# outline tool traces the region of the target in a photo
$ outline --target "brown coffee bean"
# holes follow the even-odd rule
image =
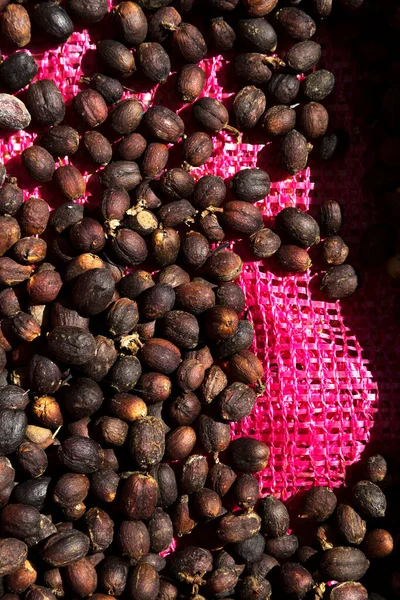
[[[234,469],[247,473],[254,473],[262,470],[267,467],[270,452],[268,447],[265,443],[254,438],[246,437],[242,437],[233,441],[230,446],[230,453]]]
[[[137,58],[139,66],[144,75],[152,81],[156,83],[162,83],[166,81],[171,71],[171,64],[169,56],[162,46],[158,43],[154,42],[148,42],[139,44],[137,52]]]
[[[114,7],[111,14],[113,21],[116,25],[122,37],[123,41],[130,46],[140,44],[145,40],[148,29],[148,24],[145,14],[137,3],[128,1],[124,1]]]
[[[272,73],[269,67],[268,56],[264,54],[254,52],[252,53],[248,53],[238,54],[233,61],[233,66],[236,76],[247,83],[259,86],[266,84],[272,78]]]
[[[192,102],[200,95],[204,88],[205,82],[205,74],[200,66],[193,64],[189,64],[184,66],[180,73],[178,81],[178,93],[182,101],[187,102]]]
[[[355,292],[359,285],[359,281],[358,276],[354,268],[350,265],[346,264],[331,267],[325,274],[322,279],[320,289],[328,299],[335,300],[347,297]]]
[[[49,206],[45,201],[39,198],[32,197],[23,203],[20,214],[19,221],[20,224],[25,233],[29,235],[39,235],[45,231],[49,218]]]
[[[294,129],[287,133],[283,139],[281,149],[283,162],[284,166],[291,175],[293,175],[304,169],[307,165],[309,149],[308,148],[307,141],[303,135]]]
[[[172,36],[172,41],[179,51],[185,61],[189,63],[199,63],[206,55],[208,50],[204,38],[198,28],[188,23],[181,23]]]
[[[311,102],[303,106],[300,119],[301,128],[307,138],[312,139],[323,136],[327,131],[329,120],[329,116],[327,110],[320,104],[316,102]]]
[[[85,147],[93,161],[101,165],[105,166],[111,161],[112,157],[112,147],[110,143],[100,132],[96,131],[88,131],[83,135],[83,140]]]
[[[64,156],[73,154],[77,151],[79,144],[79,135],[77,131],[71,127],[67,126],[55,126],[48,130],[41,139],[42,145],[52,154],[56,156]]]
[[[120,43],[114,40],[102,40],[97,43],[97,52],[105,68],[109,74],[121,77],[129,77],[136,69],[135,61],[134,57],[127,47]]]
[[[16,131],[28,127],[31,121],[31,116],[27,108],[23,102],[14,96],[3,93],[0,96],[0,128],[3,129]]]
[[[304,95],[311,101],[319,102],[328,96],[333,90],[335,83],[335,78],[333,74],[326,70],[322,69],[313,72],[302,81],[301,86]]]
[[[31,24],[29,15],[25,8],[20,5],[11,4],[5,7],[2,18],[2,32],[5,38],[14,45],[15,45],[19,48],[26,46],[31,41]]]
[[[315,34],[316,30],[316,24],[310,16],[302,10],[295,7],[285,7],[276,12],[276,18],[285,32],[295,39],[300,40],[307,40]]]
[[[51,180],[55,171],[55,163],[53,158],[49,152],[44,148],[40,146],[30,146],[23,151],[21,155],[22,162],[29,175],[34,179],[41,182],[47,182]]]
[[[320,566],[325,577],[328,577],[340,582],[345,581],[356,581],[362,578],[366,572],[369,566],[369,562],[364,554],[356,548],[348,547],[336,547],[324,552],[320,562]]]
[[[226,22],[222,16],[210,19],[210,32],[212,37],[213,43],[216,48],[222,52],[226,52],[232,50],[233,47],[236,40],[236,34],[233,28]]]
[[[253,52],[269,53],[274,52],[277,46],[277,36],[275,31],[265,18],[252,18],[250,19],[241,19],[238,23],[238,35],[243,45]]]
[[[164,143],[176,143],[182,136],[184,132],[184,124],[181,118],[176,113],[165,107],[161,106],[151,106],[146,112],[143,119],[143,123],[148,135],[152,138]]]
[[[85,122],[90,128],[96,127],[105,121],[108,115],[108,108],[103,96],[94,90],[90,89],[86,89],[78,93],[75,97],[73,101],[74,108],[77,113]]]
[[[166,42],[173,32],[178,28],[182,21],[181,15],[179,13],[176,9],[170,6],[166,6],[160,8],[153,14],[148,26],[148,36],[151,41],[161,43]]]

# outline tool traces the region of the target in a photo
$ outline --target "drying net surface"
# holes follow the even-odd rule
[[[302,488],[317,484],[337,486],[343,482],[347,467],[377,444],[381,450],[396,451],[400,421],[400,389],[398,331],[393,322],[393,306],[394,286],[382,272],[363,272],[362,286],[354,296],[339,303],[326,303],[318,292],[321,273],[316,255],[313,268],[307,274],[295,276],[282,274],[268,261],[253,262],[247,250],[247,240],[232,239],[232,245],[244,260],[244,271],[239,281],[245,291],[250,318],[254,323],[256,335],[253,348],[265,366],[266,389],[252,414],[233,428],[235,436],[244,433],[264,440],[271,448],[270,465],[260,476],[263,491],[286,498]],[[273,224],[273,217],[285,206],[296,206],[315,215],[323,199],[335,199],[342,203],[345,219],[342,235],[351,248],[349,262],[357,265],[357,245],[364,225],[374,221],[376,209],[372,195],[362,182],[368,163],[364,131],[358,122],[357,85],[360,77],[345,38],[339,45],[326,31],[322,37],[323,51],[322,66],[332,70],[336,78],[336,90],[328,102],[332,125],[345,128],[351,134],[351,145],[345,159],[322,165],[312,160],[307,170],[290,179],[278,168],[278,144],[267,145],[262,137],[245,138],[239,146],[230,135],[215,135],[213,156],[203,167],[192,171],[196,179],[207,173],[229,178],[240,169],[257,166],[268,171],[273,182],[270,195],[258,204],[263,211],[266,226]],[[50,78],[58,85],[68,103],[79,90],[88,87],[79,79],[96,71],[95,45],[96,31],[78,30],[67,43],[55,48],[34,40],[32,53],[39,64],[38,78]],[[20,162],[19,153],[34,141],[36,135],[31,127],[25,132],[2,135],[0,142],[1,157],[11,174],[17,176],[26,198],[33,195],[41,196],[54,207],[63,201],[58,191],[50,185],[38,187],[25,174]],[[179,111],[191,130],[189,107],[180,104],[175,92],[176,75],[171,75],[166,84],[152,87],[133,78],[124,82],[134,91],[126,91],[126,97],[139,97],[145,105],[164,104]],[[202,63],[208,80],[203,94],[215,97],[230,107],[232,94],[238,89],[227,60],[215,55]],[[86,202],[95,203],[100,190],[96,170],[79,151],[71,160],[84,174],[88,184]],[[69,105],[66,121],[83,132]]]

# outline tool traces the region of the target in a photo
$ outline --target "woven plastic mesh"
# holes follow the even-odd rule
[[[287,497],[300,489],[315,483],[336,486],[344,481],[347,466],[358,459],[367,446],[370,450],[376,442],[387,451],[397,449],[396,433],[400,425],[399,349],[396,345],[397,332],[393,324],[392,308],[393,286],[382,273],[364,273],[362,287],[354,296],[340,303],[325,303],[318,293],[318,284],[322,272],[316,266],[304,275],[288,276],[278,272],[270,262],[252,262],[248,253],[246,240],[236,239],[231,243],[245,260],[244,270],[240,280],[255,328],[254,350],[265,366],[266,389],[251,416],[233,427],[235,436],[244,433],[265,440],[271,448],[270,466],[260,475],[263,491]],[[195,178],[207,173],[230,177],[241,168],[259,166],[271,174],[273,182],[270,196],[258,204],[263,211],[266,225],[272,224],[274,215],[285,206],[295,206],[315,213],[320,202],[325,199],[337,199],[344,206],[345,220],[343,235],[351,247],[349,262],[357,264],[357,245],[363,225],[374,220],[375,210],[371,194],[363,188],[362,179],[367,160],[363,135],[358,125],[356,87],[358,72],[344,39],[339,48],[325,31],[323,35],[323,66],[332,69],[337,79],[336,91],[329,102],[332,122],[350,132],[352,143],[345,160],[322,166],[311,162],[310,168],[293,178],[287,179],[277,165],[277,145],[243,143],[237,146],[234,139],[223,134],[214,138],[215,152],[204,167],[193,171]],[[59,47],[32,52],[40,65],[38,78],[52,78],[62,91],[67,102],[86,85],[80,83],[80,77],[92,73],[96,67],[94,50],[96,37],[83,29],[72,36],[69,42]],[[26,196],[35,195],[43,197],[53,206],[62,201],[58,192],[49,185],[36,188],[23,172],[18,155],[36,136],[29,130],[1,138],[1,154],[11,173],[17,176]],[[226,62],[220,56],[204,60],[207,83],[204,93],[227,103],[236,89]],[[190,111],[179,103],[175,93],[176,77],[171,76],[166,84],[138,94],[127,92],[127,96],[137,96],[147,105],[153,102],[165,104],[180,111],[182,118],[187,119]],[[99,189],[95,171],[78,153],[71,161],[82,169],[88,182],[88,201],[96,199]],[[125,83],[133,89],[143,90],[133,78]],[[70,109],[66,116],[71,124],[77,125]]]

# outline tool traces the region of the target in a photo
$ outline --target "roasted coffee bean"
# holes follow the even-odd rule
[[[388,556],[392,553],[394,546],[394,542],[390,533],[383,529],[374,529],[366,532],[363,542],[362,547],[368,559],[384,558]]]
[[[267,466],[270,452],[268,446],[263,442],[253,438],[247,437],[243,437],[233,441],[230,446],[230,452],[234,468],[245,473],[254,473],[262,470]]]
[[[303,106],[300,119],[301,128],[307,138],[312,139],[323,136],[327,131],[329,120],[329,116],[327,110],[320,104],[316,102],[311,102]]]
[[[284,135],[290,132],[295,127],[296,119],[296,112],[291,108],[284,105],[278,105],[272,107],[265,112],[262,123],[263,127],[269,136],[275,136]]]
[[[295,7],[284,7],[276,13],[276,18],[285,32],[295,39],[300,40],[307,40],[315,34],[316,30],[316,25],[312,18],[302,10]]]
[[[288,74],[274,74],[270,80],[268,86],[268,90],[272,103],[280,105],[288,105],[294,102],[298,94],[300,87],[300,82],[295,75]]]
[[[184,60],[189,63],[199,63],[206,55],[208,50],[204,38],[198,28],[188,23],[181,23],[177,29],[172,33],[172,41],[179,51]]]
[[[166,42],[174,30],[178,28],[182,21],[181,15],[179,13],[176,9],[170,6],[162,7],[157,10],[152,17],[148,25],[148,36],[151,41],[161,43]]]
[[[230,442],[230,428],[229,424],[219,422],[205,415],[201,415],[198,422],[198,438],[200,443],[206,452],[220,453],[226,450]]]
[[[108,6],[106,0],[96,0],[88,5],[84,0],[68,0],[67,7],[75,18],[84,23],[91,24],[101,21],[108,12]]]
[[[96,44],[97,52],[104,67],[109,74],[125,78],[131,76],[136,69],[135,61],[134,57],[127,47],[115,40],[102,40]]]
[[[260,519],[258,515],[252,511],[241,513],[228,513],[220,519],[217,533],[222,542],[227,543],[235,543],[242,542],[251,538],[258,534],[260,530]]]
[[[204,128],[208,131],[213,133],[217,133],[223,129],[225,129],[236,132],[228,123],[229,121],[229,115],[227,110],[223,104],[214,98],[207,97],[203,97],[197,100],[193,106],[193,115],[196,121]]]
[[[331,236],[324,241],[322,247],[322,255],[323,259],[327,264],[332,265],[339,265],[343,264],[346,260],[348,256],[349,252],[349,248],[341,237],[337,236]]]
[[[214,45],[219,51],[224,52],[230,51],[233,47],[236,40],[236,34],[233,28],[226,22],[222,16],[210,19],[210,31]]]
[[[176,143],[182,136],[184,132],[184,124],[181,118],[176,113],[165,107],[161,106],[151,106],[146,112],[143,119],[143,124],[149,136],[163,143]]]
[[[176,260],[180,249],[180,240],[178,232],[174,229],[170,228],[157,228],[152,235],[152,252],[155,263],[162,267],[173,264]]]
[[[123,41],[130,46],[140,44],[145,40],[148,29],[147,21],[145,15],[139,5],[133,2],[125,1],[114,7],[111,14],[115,24],[121,35]]]
[[[61,156],[72,155],[77,151],[79,144],[79,135],[77,131],[71,127],[58,125],[48,130],[41,139],[42,145],[52,154],[56,156]]]
[[[38,66],[34,58],[26,52],[14,52],[7,57],[0,65],[0,80],[3,87],[11,91],[16,91],[28,85],[37,74],[38,72]]]
[[[333,513],[337,504],[336,494],[329,488],[322,486],[317,486],[308,490],[307,490],[303,498],[303,502],[300,514],[301,518],[311,519],[318,522],[322,522],[328,519]]]
[[[15,218],[8,216],[0,216],[0,256],[3,256],[14,244],[18,242],[21,236],[21,231],[18,222]]]
[[[259,89],[253,86],[249,86],[242,89],[235,97],[233,105],[233,110],[234,118],[239,129],[246,129],[255,127],[265,110],[266,104],[266,99],[264,93]]]
[[[137,58],[139,66],[144,75],[152,81],[156,83],[164,83],[168,77],[171,70],[171,64],[169,56],[161,45],[155,42],[148,42],[139,44],[137,52]]]
[[[339,504],[336,515],[338,528],[341,534],[348,544],[352,544],[359,545],[364,538],[366,531],[366,523],[351,506],[344,504]]]
[[[326,200],[321,204],[320,211],[320,216],[319,218],[321,230],[323,236],[331,236],[335,235],[339,232],[342,225],[343,218],[342,215],[342,209],[340,205],[337,201],[333,200]]]
[[[59,43],[63,43],[67,41],[74,31],[73,23],[65,10],[52,0],[50,0],[36,5],[33,12],[33,21],[44,36],[48,36],[52,40]]]
[[[362,578],[366,572],[369,566],[369,562],[364,554],[356,548],[348,547],[335,547],[323,553],[320,563],[320,567],[325,577],[333,579],[340,582],[345,581],[356,581]]]
[[[17,185],[9,183],[5,183],[0,189],[0,215],[6,215],[15,216],[18,211],[22,205],[23,201],[23,194],[21,189]]]
[[[116,161],[106,166],[106,167],[102,172],[100,178],[100,182],[105,188],[112,187],[120,187],[129,191],[135,188],[139,184],[142,179],[138,165],[133,161]]]
[[[381,489],[375,484],[369,481],[359,481],[352,489],[352,495],[355,503],[363,516],[371,518],[383,517],[385,514],[387,505],[385,496]]]
[[[209,135],[203,132],[196,132],[185,139],[183,146],[183,156],[186,163],[193,167],[197,167],[203,164],[211,157],[213,150],[213,142]]]
[[[217,250],[213,252],[207,262],[207,269],[210,276],[214,279],[220,282],[228,282],[237,278],[240,274],[242,270],[242,262],[238,254],[229,250],[223,249],[221,250]]]
[[[63,567],[68,565],[85,556],[89,549],[89,538],[78,530],[72,529],[61,533],[57,533],[48,537],[41,550],[41,555],[43,560],[54,567]]]
[[[326,70],[322,69],[313,72],[302,81],[301,86],[303,94],[310,100],[315,102],[319,102],[328,96],[333,90],[335,83],[335,79],[333,74]]]
[[[41,182],[47,182],[51,180],[55,171],[55,161],[49,152],[44,148],[40,146],[31,146],[22,151],[21,158],[22,162],[29,175],[34,179]]]
[[[14,96],[3,93],[0,96],[0,128],[3,129],[16,131],[28,127],[31,121],[31,116],[23,102]]]
[[[258,86],[266,84],[272,78],[272,73],[269,67],[268,56],[260,53],[243,53],[236,56],[233,61],[233,67],[236,75],[242,80],[250,84]]]
[[[5,38],[8,41],[19,48],[26,46],[31,41],[31,24],[28,12],[26,10],[23,6],[12,4],[5,7],[2,18],[2,32]]]
[[[104,166],[110,162],[112,158],[112,147],[108,140],[101,134],[96,131],[89,131],[84,134],[83,139],[84,145],[90,156],[94,162]]]
[[[377,454],[368,458],[363,465],[363,472],[364,478],[376,484],[378,484],[384,481],[388,473],[388,465],[386,460],[382,455]]]
[[[96,351],[96,346],[94,338],[87,330],[74,326],[59,326],[52,330],[48,337],[48,346],[51,353],[56,359],[66,363],[77,365],[84,365],[94,358]]]
[[[187,102],[193,102],[200,94],[203,91],[205,83],[205,75],[203,70],[197,65],[193,64],[189,64],[184,66],[180,73],[178,81],[178,93],[182,101]]]
[[[269,194],[270,188],[270,177],[265,171],[255,168],[250,169],[244,169],[235,174],[231,181],[230,186],[235,197],[241,201],[253,203],[263,199]]]
[[[288,66],[297,73],[304,73],[310,70],[317,65],[321,57],[321,46],[317,43],[310,40],[302,41],[293,46],[286,55],[285,60]]]
[[[95,73],[90,79],[90,83],[94,89],[102,95],[107,104],[111,105],[119,101],[123,94],[123,89],[122,85],[118,80],[99,73]]]
[[[277,46],[277,36],[275,31],[265,18],[252,18],[250,19],[241,19],[238,23],[238,35],[242,43],[254,52],[269,53],[274,52]]]
[[[345,264],[331,267],[325,274],[322,279],[320,289],[327,298],[333,301],[347,297],[355,292],[359,285],[359,281],[357,273],[351,265]]]
[[[283,164],[284,166],[291,175],[294,175],[306,168],[308,160],[308,155],[309,151],[306,138],[299,132],[293,129],[285,135],[282,141],[281,149]]]
[[[275,220],[276,227],[282,238],[290,242],[305,248],[318,244],[320,240],[320,232],[318,224],[310,215],[299,209],[293,207],[289,207],[282,210],[277,216]]]
[[[130,98],[120,102],[113,107],[110,116],[110,125],[118,134],[126,135],[136,130],[142,120],[143,114],[143,108],[141,102],[134,98]]]
[[[74,108],[77,113],[85,122],[88,127],[92,128],[96,127],[105,121],[108,115],[108,110],[107,105],[102,95],[94,90],[90,89],[86,89],[78,93],[75,97],[73,102]]]
[[[343,156],[346,152],[349,145],[350,138],[347,132],[341,129],[337,129],[337,130],[333,132],[322,137],[320,141],[318,149],[319,157],[323,160],[331,160],[338,157]]]

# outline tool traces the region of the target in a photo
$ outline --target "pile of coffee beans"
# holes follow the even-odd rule
[[[245,310],[245,296],[235,281],[242,272],[242,259],[228,245],[231,234],[248,236],[250,250],[259,261],[272,258],[283,271],[300,273],[312,266],[308,249],[319,244],[326,269],[320,288],[330,301],[349,296],[358,286],[357,272],[345,262],[349,251],[341,236],[342,209],[334,199],[323,202],[318,220],[291,206],[277,214],[274,229],[267,229],[257,204],[270,193],[270,176],[262,169],[243,169],[228,182],[214,175],[196,176],[196,169],[213,157],[215,135],[223,130],[237,139],[257,128],[267,140],[279,139],[282,165],[291,176],[305,168],[311,150],[325,160],[342,153],[347,139],[341,131],[328,132],[329,115],[321,102],[333,91],[334,74],[318,67],[322,49],[312,38],[319,20],[330,16],[332,1],[307,2],[267,0],[208,0],[205,19],[204,3],[191,0],[122,2],[109,13],[107,1],[67,0],[65,8],[50,0],[38,4],[1,2],[3,39],[16,48],[28,47],[32,33],[54,44],[67,41],[77,26],[101,27],[110,37],[97,42],[98,73],[87,73],[72,104],[75,121],[66,122],[67,107],[59,89],[50,79],[34,80],[39,69],[33,56],[24,50],[10,53],[0,66],[0,126],[11,131],[34,126],[39,136],[20,156],[24,170],[38,185],[56,185],[61,199],[53,211],[41,197],[25,200],[17,181],[0,167],[0,596],[6,600],[53,600],[57,598],[156,600],[231,598],[269,600],[270,596],[300,598],[328,595],[334,600],[367,599],[364,578],[371,560],[391,554],[392,535],[380,527],[387,503],[379,485],[386,483],[386,462],[378,457],[385,476],[366,475],[353,489],[351,498],[336,507],[336,495],[327,488],[314,488],[305,495],[301,518],[291,533],[288,510],[276,497],[261,497],[256,473],[268,466],[269,446],[252,436],[231,440],[231,424],[249,416],[265,386],[264,366],[251,350],[255,330]],[[154,85],[165,83],[172,69],[178,69],[177,96],[190,105],[196,131],[185,135],[185,121],[165,105],[144,106],[136,97],[121,98],[131,75]],[[231,113],[217,99],[203,95],[207,76],[198,64],[208,54],[208,44],[217,52],[229,52],[233,76],[245,85],[234,97]],[[96,168],[102,189],[96,206],[79,203],[86,193],[86,181],[73,159],[81,149]],[[298,547],[304,518],[319,523],[311,543]],[[359,9],[361,0],[337,0],[338,11]],[[175,144],[181,157],[180,166],[170,164]],[[397,594],[399,576],[394,572],[391,589]],[[164,559],[174,539],[179,548]],[[21,99],[10,94],[29,86]],[[278,56],[278,37],[284,49]]]

